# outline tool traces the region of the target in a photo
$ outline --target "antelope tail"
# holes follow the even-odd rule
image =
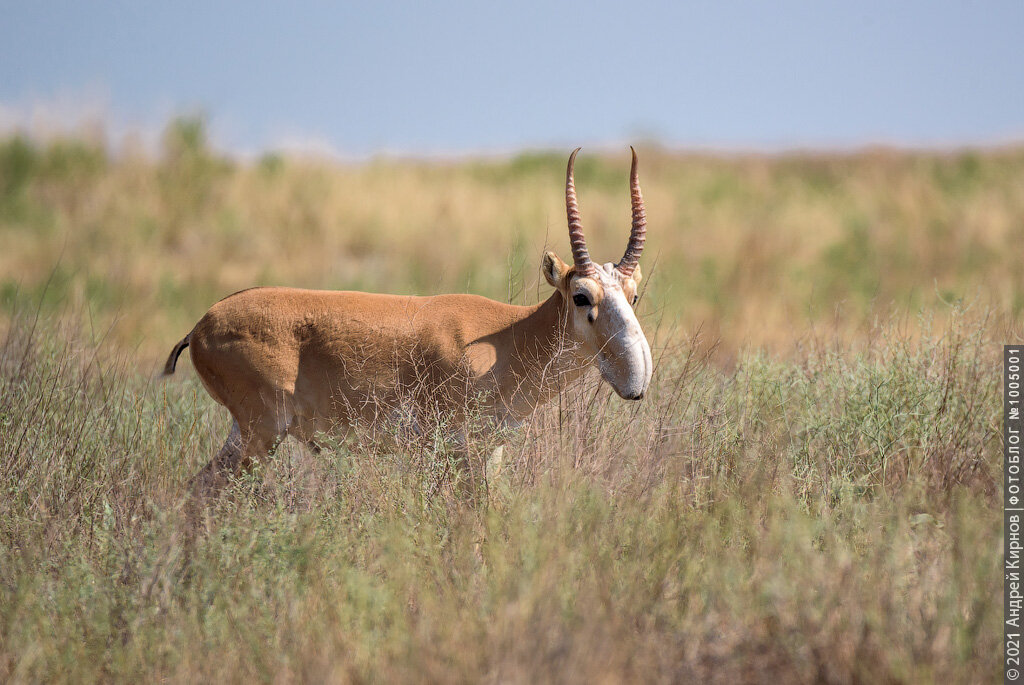
[[[170,354],[164,367],[163,376],[168,376],[174,374],[177,360],[183,350],[189,346],[189,339],[191,333],[187,335],[175,345]]]

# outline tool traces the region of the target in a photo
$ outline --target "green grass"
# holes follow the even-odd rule
[[[911,339],[889,326],[877,331],[871,344],[852,347],[823,344],[794,351],[785,361],[762,354],[743,355],[730,370],[710,364],[694,340],[663,351],[649,399],[639,405],[621,403],[605,389],[573,388],[510,440],[502,473],[492,474],[474,504],[437,485],[428,455],[341,444],[314,457],[290,442],[218,502],[207,527],[193,537],[179,510],[187,479],[214,451],[229,423],[183,364],[173,382],[153,383],[111,349],[82,342],[52,323],[18,319],[0,358],[0,678],[17,681],[259,680],[432,681],[992,682],[1000,670],[1000,576],[998,350],[985,323],[954,311],[946,328],[922,322],[925,337]]]

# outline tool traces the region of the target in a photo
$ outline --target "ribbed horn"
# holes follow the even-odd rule
[[[574,182],[574,162],[577,154],[581,148],[576,148],[571,154],[568,162],[566,176],[566,208],[569,234],[574,263],[579,274],[586,275],[593,273],[595,268],[589,256],[583,231],[579,210]]]
[[[624,275],[631,276],[635,269],[641,256],[646,238],[646,215],[638,177],[638,161],[635,149],[631,145],[632,161],[630,179],[632,214],[632,224],[629,240],[623,257],[615,267]]]

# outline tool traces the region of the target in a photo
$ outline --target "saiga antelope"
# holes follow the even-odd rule
[[[646,220],[634,149],[630,173],[632,225],[625,253],[617,264],[596,265],[589,257],[577,201],[573,170],[578,147],[568,159],[565,191],[568,228],[573,258],[571,267],[550,250],[543,257],[543,275],[555,292],[536,306],[516,306],[465,293],[424,297],[267,287],[244,290],[219,301],[172,350],[163,373],[172,374],[181,351],[190,346],[193,365],[208,393],[234,417],[231,432],[217,455],[195,477],[192,489],[207,493],[226,484],[228,475],[248,468],[289,434],[313,446],[315,433],[361,421],[399,423],[414,433],[429,429],[428,422],[440,410],[456,417],[473,397],[492,425],[515,425],[591,364],[623,399],[640,400],[649,387],[653,366],[650,348],[634,312],[641,272],[638,263],[646,238]]]

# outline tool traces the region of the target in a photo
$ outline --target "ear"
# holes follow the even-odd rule
[[[642,275],[641,268],[639,264],[637,264],[632,275],[634,282],[639,285],[640,281],[641,283]]]
[[[544,254],[542,269],[546,280],[554,288],[559,289],[563,288],[564,278],[570,267],[557,256],[554,252],[549,251]]]

